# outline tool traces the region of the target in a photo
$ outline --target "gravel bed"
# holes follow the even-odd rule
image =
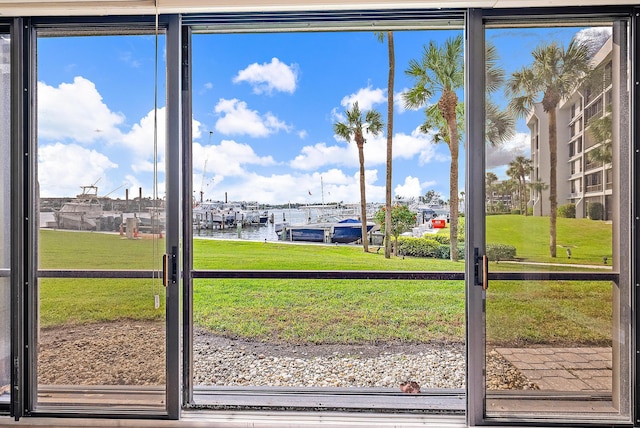
[[[418,344],[332,345],[308,345],[272,344],[225,338],[197,330],[194,335],[194,384],[200,386],[276,386],[299,387],[351,387],[398,388],[401,382],[416,381],[423,390],[435,388],[465,388],[465,346],[458,343]],[[40,384],[67,385],[145,385],[164,384],[164,324],[140,321],[121,321],[41,330],[39,339],[38,374]],[[527,389],[536,388],[494,350],[487,357],[488,385],[490,389]]]

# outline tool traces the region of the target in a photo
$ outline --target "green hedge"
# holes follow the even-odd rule
[[[593,220],[603,220],[604,218],[604,205],[598,202],[593,202],[588,204],[588,217]]]
[[[486,243],[486,253],[490,261],[513,260],[516,256],[516,248],[510,245],[495,243]]]
[[[563,205],[562,205],[557,208],[557,213],[559,217],[568,218],[576,218],[576,208],[575,204],[571,203]]]
[[[438,240],[432,239],[439,235],[434,235],[425,238],[401,237],[398,240],[398,254],[413,257],[425,257],[443,259],[450,259],[450,244],[448,239],[438,238]],[[459,259],[464,259],[464,245],[458,245]],[[442,243],[438,241],[446,241],[446,243]]]

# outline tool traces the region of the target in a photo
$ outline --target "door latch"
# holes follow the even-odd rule
[[[178,283],[178,278],[177,247],[173,246],[169,254],[163,254],[163,284],[165,287]]]
[[[479,248],[474,248],[474,284],[477,286],[482,286],[484,290],[488,289],[488,258],[486,254],[479,256]]]

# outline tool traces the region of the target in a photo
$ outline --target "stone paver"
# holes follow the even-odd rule
[[[561,391],[573,392],[582,391],[607,392],[612,390],[612,353],[611,348],[496,348],[498,352],[515,367],[531,382],[535,383],[540,390]]]

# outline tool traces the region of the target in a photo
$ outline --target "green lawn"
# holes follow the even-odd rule
[[[515,246],[517,250],[517,257],[523,261],[577,264],[590,264],[603,265],[603,257],[607,257],[610,264],[612,255],[612,224],[601,221],[594,221],[587,219],[577,219],[557,218],[557,255],[555,259],[550,257],[549,240],[549,218],[517,215],[496,215],[486,217],[486,231],[488,243],[499,243]],[[567,258],[566,248],[570,248],[572,253],[571,260]]]
[[[464,285],[463,281],[264,280],[218,279],[194,281],[194,320],[197,325],[227,336],[250,337],[260,340],[323,343],[371,343],[387,341],[464,341]],[[487,334],[490,341],[502,344],[608,344],[611,337],[611,284],[599,282],[492,282],[487,297]],[[198,269],[394,270],[463,271],[464,262],[400,257],[387,259],[380,253],[365,253],[358,246],[312,245],[195,239],[194,244],[194,266]],[[165,295],[158,280],[41,279],[40,284],[40,322],[42,327],[119,319],[164,319],[164,304],[157,310],[153,308],[154,294]],[[602,264],[602,254],[611,253],[611,224],[586,220],[559,219],[558,244],[573,245],[570,261],[562,248],[557,259],[548,258],[548,219],[522,216],[492,216],[487,218],[487,240],[516,246],[519,259],[535,262]],[[40,234],[40,268],[71,269],[151,269],[158,266],[163,242],[155,243],[148,239],[128,240],[116,235],[42,230]],[[544,267],[492,263],[491,270],[548,270]]]

